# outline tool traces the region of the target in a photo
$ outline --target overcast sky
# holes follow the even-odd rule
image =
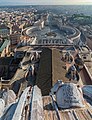
[[[54,5],[65,5],[63,4],[67,5],[70,4],[68,5],[72,4],[76,4],[74,5],[81,4],[92,4],[92,0],[0,0],[0,4],[3,5],[10,5],[8,4],[12,5],[16,4],[14,5],[21,4],[25,4],[23,5],[27,4],[31,4],[29,5],[33,4],[40,5],[41,4]]]

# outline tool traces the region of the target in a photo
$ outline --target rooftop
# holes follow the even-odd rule
[[[1,47],[0,48],[0,52],[2,52],[6,46],[10,44],[10,41],[9,40],[5,40]]]
[[[75,119],[82,120],[80,119],[87,120],[85,119],[91,120],[91,116],[90,116],[92,112],[91,106],[90,108],[89,105],[85,100],[85,108],[78,108],[74,109],[76,108],[71,109],[61,110],[57,111],[59,112],[60,119],[65,120],[71,120]],[[52,105],[52,101],[50,97],[51,96],[44,96],[43,99],[44,115],[44,120],[53,120],[54,117],[54,120],[57,120],[57,115],[55,109],[53,111]]]
[[[6,25],[2,24],[1,26],[0,24],[0,29],[9,29]]]
[[[62,81],[63,79],[63,83],[64,82],[69,80],[65,77],[66,72],[67,72],[64,68],[65,64],[66,63],[62,61],[61,58],[61,54],[58,49],[56,49],[44,48],[41,54],[40,62],[39,65],[38,72],[37,76],[36,83],[41,90],[43,95],[45,95],[49,94],[50,90],[54,83],[56,83],[56,81],[61,79]]]

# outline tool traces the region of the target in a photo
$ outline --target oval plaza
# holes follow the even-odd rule
[[[46,21],[42,20],[37,21],[34,25],[35,26],[29,27],[24,31],[26,36],[29,36],[30,40],[29,41],[27,39],[26,42],[30,44],[30,42],[29,42],[32,38],[34,42],[33,43],[45,45],[46,44],[51,45],[51,44],[55,45],[62,44],[60,45],[67,44],[77,44],[79,42],[81,33],[78,29],[70,26],[64,25],[63,24],[61,21],[61,19],[57,19],[53,16],[49,14]],[[25,39],[24,42],[22,39],[22,43],[23,42],[25,43]]]

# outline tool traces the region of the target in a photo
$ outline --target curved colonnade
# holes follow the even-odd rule
[[[61,31],[65,32],[66,36],[65,37],[70,43],[77,44],[79,42],[81,33],[77,28],[74,28],[70,26],[66,26],[61,24],[62,23],[56,23],[56,25],[60,31]],[[31,26],[33,27],[29,27],[23,30],[25,31],[22,32],[24,36],[28,36],[30,38],[27,40],[26,38],[26,42],[27,42],[26,45],[28,43],[28,44],[32,44],[33,41],[34,46],[37,42],[38,44],[37,40],[37,36],[39,36],[36,32],[36,31],[40,31],[40,27],[38,26]],[[49,40],[53,40],[57,41],[59,39],[55,38],[50,38],[52,39],[48,38],[50,39],[46,38],[46,36],[43,37],[48,40],[49,41]],[[53,42],[46,42],[52,44],[53,44]],[[29,42],[27,41],[32,41],[31,42],[27,43]],[[55,45],[57,42],[54,42]],[[62,42],[59,43],[62,44]],[[61,39],[63,39],[62,37]],[[25,43],[25,39],[24,42]]]

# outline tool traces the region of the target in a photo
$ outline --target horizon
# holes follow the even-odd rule
[[[49,6],[92,6],[92,4],[60,4],[56,5],[52,4],[48,5],[49,4],[7,4],[9,5],[3,4],[5,5],[0,5],[0,7],[7,6],[46,6],[44,5]]]
[[[78,0],[73,0],[75,1],[69,0],[61,0],[63,1],[59,0],[55,1],[57,0],[18,0],[14,1],[10,0],[0,0],[0,6],[7,6],[5,5],[9,6],[20,5],[92,5],[92,0],[80,0],[82,1]]]

